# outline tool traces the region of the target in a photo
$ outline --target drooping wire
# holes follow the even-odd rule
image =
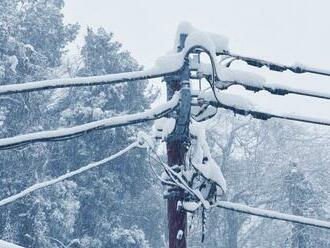
[[[0,201],[0,207],[6,205],[15,201],[29,194],[33,193],[33,192],[55,184],[65,180],[82,173],[91,169],[99,166],[109,162],[121,156],[136,147],[140,144],[136,141],[131,144],[125,148],[114,154],[109,157],[99,161],[91,163],[76,170],[69,172],[58,177],[50,180],[39,183],[37,183],[29,187],[18,193],[1,200]]]
[[[132,114],[124,116],[118,116],[106,119],[91,122],[71,127],[55,130],[47,131],[43,131],[32,133],[25,134],[12,137],[0,139],[0,150],[4,149],[8,149],[15,148],[23,146],[27,144],[39,142],[59,141],[71,139],[79,136],[84,135],[90,132],[98,130],[114,128],[119,127],[130,125],[148,121],[158,119],[166,115],[171,112],[176,108],[179,103],[179,95],[177,95],[164,104],[162,108],[149,109],[141,113]]]

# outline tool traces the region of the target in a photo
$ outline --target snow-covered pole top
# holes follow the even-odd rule
[[[213,49],[212,49],[214,53],[223,53],[227,51],[229,51],[229,40],[227,37],[213,33],[209,32],[202,31],[194,27],[188,22],[181,22],[178,27],[175,38],[174,47],[175,52],[176,50],[180,45],[180,35],[184,34],[188,37],[190,36],[189,40],[194,40],[197,36],[200,42],[203,38],[204,39],[204,43],[199,43],[199,45],[208,47],[209,48],[213,47]],[[191,41],[187,41],[185,45],[186,48],[190,46]],[[207,40],[207,46],[205,40],[206,40]]]

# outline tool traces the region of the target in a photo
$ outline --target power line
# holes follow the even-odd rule
[[[224,201],[220,201],[213,205],[213,207],[217,207],[242,213],[271,219],[275,219],[280,220],[296,223],[312,226],[321,228],[330,229],[330,222],[299,216],[288,214],[286,214],[270,210],[255,208],[241,204]]]
[[[65,174],[54,179],[49,180],[44,182],[38,183],[31,186],[16,194],[1,200],[0,201],[0,207],[6,205],[15,201],[35,191],[55,184],[72,177],[82,173],[86,171],[104,164],[113,160],[121,156],[129,151],[134,148],[139,146],[139,143],[136,141],[120,151],[113,155],[109,157],[99,161],[91,163],[74,171],[69,172]]]
[[[97,76],[86,77],[68,78],[48,80],[30,82],[19,84],[12,84],[0,86],[0,95],[4,95],[16,93],[30,92],[34,91],[54,89],[57,88],[76,87],[89,86],[104,85],[108,84],[108,85],[131,81],[141,80],[162,77],[168,75],[175,74],[180,68],[171,68],[168,70],[162,70],[157,68],[153,68],[148,70],[142,71],[138,71]]]
[[[164,104],[157,107],[153,109],[148,110],[142,113],[120,116],[102,120],[92,122],[77,126],[55,130],[49,131],[44,131],[26,134],[21,135],[13,137],[0,139],[0,149],[8,149],[13,148],[27,144],[31,143],[49,141],[57,141],[65,139],[70,139],[89,132],[97,130],[106,129],[134,124],[152,120],[158,119],[166,115],[171,112],[176,108],[179,103],[179,94],[175,94],[173,98]]]
[[[214,78],[213,74],[216,72],[217,79],[216,79],[219,84],[219,88],[226,89],[233,85],[239,85],[243,86],[247,89],[255,92],[265,90],[275,95],[282,95],[293,94],[312,97],[330,100],[330,93],[325,91],[322,87],[318,89],[309,87],[310,88],[302,88],[300,84],[299,86],[293,84],[271,83],[264,80],[255,80],[251,79],[247,80],[240,79],[224,80],[221,74],[224,73],[228,73],[232,74],[236,73],[240,73],[244,72],[225,67],[221,65],[217,65],[213,62],[210,64],[203,64],[203,69],[199,68],[195,69],[211,84],[213,84]],[[218,69],[221,72],[217,72]],[[249,75],[246,71],[245,73]],[[328,89],[330,90],[330,86]]]
[[[251,115],[254,119],[267,120],[271,118],[276,118],[296,121],[309,123],[330,126],[330,119],[319,117],[307,116],[309,115],[302,116],[293,112],[285,111],[281,112],[276,110],[276,105],[273,106],[273,109],[263,105],[258,103],[258,96],[256,95],[252,97],[246,96],[244,94],[240,94],[240,92],[230,92],[226,90],[218,90],[211,93],[202,93],[199,97],[211,105],[215,107],[227,109],[232,111],[236,114],[243,115]],[[285,97],[283,96],[273,96],[276,97]],[[266,102],[262,103],[266,105]],[[217,96],[215,99],[215,95]]]
[[[320,69],[312,67],[308,67],[303,65],[289,66],[280,64],[265,60],[250,57],[233,54],[227,51],[222,52],[216,54],[218,55],[224,55],[232,57],[238,60],[240,60],[245,61],[248,65],[260,68],[261,67],[265,66],[269,69],[274,71],[281,72],[288,70],[298,74],[305,73],[309,73],[321,75],[326,76],[330,76],[330,71],[328,70]]]

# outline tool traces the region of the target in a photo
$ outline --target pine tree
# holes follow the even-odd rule
[[[303,216],[320,219],[325,217],[325,211],[323,207],[325,203],[325,196],[320,192],[315,190],[311,182],[305,177],[304,173],[300,171],[298,165],[295,163],[290,163],[291,169],[288,174],[285,178],[285,188],[287,189],[286,194],[288,201],[289,208],[294,215]],[[316,228],[307,227],[300,224],[293,224],[291,232],[291,248],[324,247],[329,247],[330,242],[325,239],[326,231],[320,230]]]
[[[144,193],[153,195],[147,196],[148,200],[157,200],[151,188],[150,177],[147,165],[145,151],[135,150],[103,167],[80,176],[76,179],[79,189],[80,210],[75,227],[75,234],[89,247],[149,247],[144,239],[158,242],[160,234],[160,222],[158,218],[152,219],[145,216],[159,215],[159,207],[151,204],[142,208],[136,207],[144,204]],[[115,116],[143,111],[149,105],[150,101],[145,95],[147,81],[136,81],[113,86],[106,86],[85,87],[77,89],[71,89],[67,91],[67,97],[59,117],[60,125],[65,126],[70,126]],[[61,144],[59,150],[64,152],[62,162],[64,166],[58,169],[63,172],[74,169],[77,165],[81,165],[104,158],[125,146],[134,139],[138,129],[144,128],[140,124],[138,128],[133,126],[100,131],[91,133]],[[142,69],[129,53],[121,50],[121,44],[113,40],[113,35],[100,28],[96,32],[88,28],[84,46],[81,52],[84,66],[78,72],[78,76],[91,76],[139,70]],[[118,239],[118,230],[122,230],[128,235],[122,235]],[[130,244],[130,239],[137,240],[134,244]],[[136,226],[133,230],[130,225],[134,223]]]
[[[48,78],[50,71],[58,65],[66,45],[77,35],[78,25],[64,25],[61,10],[63,6],[63,0],[49,1],[29,0],[25,1],[13,0],[2,0],[0,6],[0,84],[19,83]],[[44,196],[45,201],[39,202],[40,195],[33,195],[6,207],[0,216],[0,235],[5,234],[9,226],[12,233],[11,239],[26,247],[50,247],[54,247],[45,239],[45,235],[52,231],[48,222],[47,217],[49,207],[46,203],[49,195]],[[2,190],[0,194],[1,198],[14,194],[28,186],[46,178],[45,170],[49,156],[49,150],[46,144],[38,144],[19,149],[8,151],[2,151],[0,169]],[[47,123],[49,116],[45,115],[46,101],[53,92],[44,92],[19,94],[0,98],[1,136],[7,137],[48,128]],[[41,227],[40,232],[36,232],[35,227]]]

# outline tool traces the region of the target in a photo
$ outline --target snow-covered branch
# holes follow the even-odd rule
[[[129,151],[134,148],[139,146],[139,143],[136,141],[124,149],[109,157],[99,161],[91,163],[74,171],[69,172],[61,176],[54,179],[39,183],[35,184],[16,194],[4,199],[0,200],[0,207],[6,205],[15,201],[35,191],[55,184],[82,173],[86,171],[104,164],[121,156]]]
[[[154,108],[141,113],[120,116],[102,120],[92,122],[77,126],[55,130],[49,131],[44,131],[26,134],[21,135],[13,137],[0,139],[0,149],[6,149],[30,143],[46,141],[53,141],[70,138],[78,135],[87,133],[96,130],[105,129],[129,125],[143,122],[160,118],[171,112],[176,108],[179,103],[180,98],[179,93],[176,93],[171,100],[161,105]]]
[[[219,201],[213,206],[226,209],[239,212],[248,214],[267,218],[280,220],[307,225],[323,228],[330,229],[330,222],[299,216],[287,214],[282,213],[270,210],[255,208],[248,206],[236,203],[229,202],[223,201]]]

